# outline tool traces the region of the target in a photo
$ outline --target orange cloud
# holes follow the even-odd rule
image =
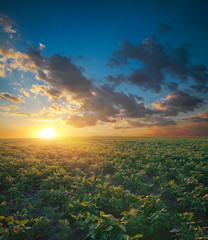
[[[0,106],[0,109],[8,111],[12,110],[16,110],[20,109],[18,106],[14,105],[10,105],[8,106]]]

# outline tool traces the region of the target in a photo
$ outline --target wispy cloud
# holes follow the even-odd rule
[[[7,92],[2,92],[0,95],[0,99],[8,100],[15,103],[20,103],[25,101],[21,99],[15,96],[14,96]]]
[[[12,33],[16,33],[16,30],[13,28],[15,24],[15,22],[7,16],[1,13],[0,16],[0,26],[2,26],[4,31],[7,33],[14,34]]]
[[[21,94],[22,93],[28,98],[30,98],[30,96],[29,92],[25,91],[22,87],[20,90]]]
[[[15,105],[11,105],[7,106],[0,106],[0,109],[7,111],[16,110],[20,109],[20,107]]]
[[[35,115],[33,113],[19,112],[6,112],[2,113],[4,115],[15,116],[19,116],[30,117]]]

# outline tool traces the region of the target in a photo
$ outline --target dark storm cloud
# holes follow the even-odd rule
[[[72,124],[77,127],[81,127],[96,125],[98,121],[109,123],[114,123],[122,119],[129,118],[137,118],[152,115],[155,111],[147,108],[142,101],[144,99],[133,95],[128,95],[123,92],[117,92],[111,87],[107,85],[102,86],[93,88],[92,95],[84,100],[79,110],[81,112],[89,113],[91,114],[86,114],[82,116],[77,116],[75,115],[68,120],[66,120],[66,124]],[[74,122],[80,118],[81,124],[76,123]]]
[[[118,116],[123,117],[142,117],[148,115],[153,114],[153,111],[145,107],[144,103],[142,102],[143,98],[137,97],[133,95],[128,95],[123,92],[117,92],[112,88],[107,85],[103,85],[103,86],[95,88],[95,92],[94,92],[93,96],[85,100],[82,106],[81,110],[90,111],[94,112],[98,119],[102,121],[109,122],[113,122],[111,121],[113,120],[109,118],[114,118]]]
[[[83,76],[81,67],[79,68],[71,62],[71,58],[65,57],[59,54],[56,54],[44,59],[44,70],[39,69],[38,72],[38,78],[52,85],[53,86],[63,90],[63,89],[69,91],[69,92],[77,95],[77,97],[82,97],[86,96],[86,97],[91,95],[91,92],[90,92],[92,85],[91,81]]]
[[[137,85],[146,89],[150,89],[156,92],[161,92],[161,86],[164,82],[165,79],[162,70],[168,65],[169,59],[165,51],[164,47],[160,44],[158,44],[154,38],[146,40],[142,43],[138,45],[134,44],[129,41],[125,40],[121,41],[121,49],[113,52],[113,57],[110,61],[110,64],[116,66],[126,64],[128,64],[129,60],[136,60],[143,65],[142,67],[134,70],[126,79],[128,81],[133,84]],[[118,80],[115,78],[116,82]]]
[[[152,103],[153,107],[157,110],[162,112],[160,113],[164,113],[167,116],[175,116],[182,112],[183,113],[187,113],[187,112],[195,110],[195,109],[203,104],[203,99],[199,98],[200,97],[190,95],[189,93],[181,90],[177,90],[173,92],[172,92],[166,96],[166,97],[163,101],[159,102]]]
[[[36,66],[40,68],[44,66],[44,63],[45,61],[41,54],[41,48],[36,49],[31,47],[30,47],[26,53],[29,56]]]
[[[117,117],[133,117],[131,118],[143,117],[147,115],[151,115],[155,112],[147,108],[142,101],[145,99],[131,94],[128,95],[123,92],[115,92],[114,88],[107,85],[96,87],[90,80],[83,76],[83,71],[72,63],[70,59],[62,56],[58,54],[45,58],[41,56],[40,50],[29,49],[28,54],[37,67],[37,78],[46,82],[57,89],[57,95],[54,97],[59,97],[62,90],[66,90],[76,99],[82,102],[79,111],[87,113],[83,116],[77,115],[71,116],[69,120],[66,120],[67,124],[71,123],[75,126],[79,127],[90,126],[97,123],[97,119],[103,122],[115,122]],[[50,88],[45,86],[33,85],[33,92],[38,91],[36,92],[42,91],[46,94],[53,97],[54,92],[54,88]],[[75,124],[76,119],[80,119],[81,124]],[[53,91],[52,93],[48,91]]]
[[[2,92],[0,95],[0,99],[3,99],[8,100],[15,103],[19,103],[24,102],[23,100],[15,96],[14,96],[7,92]]]
[[[185,44],[178,48],[174,49],[170,47],[167,47],[158,42],[156,38],[152,36],[152,38],[144,40],[142,43],[138,44],[131,43],[130,41],[124,40],[121,43],[120,49],[113,52],[113,56],[110,60],[108,65],[111,67],[115,67],[121,65],[129,65],[131,60],[135,60],[139,63],[139,67],[133,70],[129,76],[125,76],[120,74],[114,77],[109,75],[108,80],[117,84],[119,84],[123,81],[128,81],[129,83],[137,85],[147,90],[151,90],[157,93],[162,90],[162,86],[169,85],[167,78],[167,74],[171,76],[173,80],[174,79],[183,82],[187,82],[191,78],[194,83],[190,87],[200,92],[204,92],[208,91],[208,71],[205,65],[197,65],[192,63],[189,45]]]
[[[161,34],[165,34],[166,33],[171,29],[170,26],[162,22],[161,21],[158,25],[158,33]]]
[[[70,58],[58,54],[47,57],[42,57],[40,49],[29,49],[27,54],[22,54],[13,50],[7,50],[3,49],[2,54],[13,61],[13,67],[22,70],[27,71],[29,70],[37,74],[37,78],[49,84],[49,86],[44,86],[36,84],[30,91],[37,94],[47,95],[55,100],[61,97],[63,91],[67,91],[71,98],[79,101],[80,108],[77,110],[85,114],[86,122],[82,120],[83,124],[80,124],[83,126],[88,124],[88,117],[90,125],[98,123],[95,121],[91,121],[95,118],[100,121],[113,123],[119,118],[127,117],[132,118],[136,118],[154,114],[153,110],[147,108],[143,102],[144,98],[130,94],[128,95],[123,92],[116,92],[114,88],[107,85],[104,85],[99,87],[94,85],[91,80],[87,79],[83,74],[83,70],[72,63]],[[70,118],[68,124],[73,122],[76,118],[75,116]],[[84,117],[77,115],[80,120]],[[92,117],[91,113],[94,113],[93,118]]]

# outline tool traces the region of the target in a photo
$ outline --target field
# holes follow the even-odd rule
[[[152,239],[160,240],[179,239],[189,240],[200,239],[208,239],[207,217],[208,197],[208,138],[109,138],[94,137],[96,138],[45,139],[0,140],[0,239],[68,239],[72,240],[93,239],[97,240]]]

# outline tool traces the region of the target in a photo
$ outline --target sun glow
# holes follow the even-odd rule
[[[54,129],[50,127],[47,127],[43,128],[40,132],[40,134],[39,134],[41,138],[52,138],[56,136],[56,133]]]

